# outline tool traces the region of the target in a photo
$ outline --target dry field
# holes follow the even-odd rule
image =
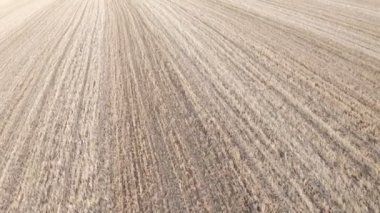
[[[0,212],[285,212],[379,212],[380,206],[380,1],[376,0],[0,0]]]

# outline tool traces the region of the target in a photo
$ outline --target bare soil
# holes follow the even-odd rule
[[[103,0],[0,0],[0,212],[321,212],[379,212],[380,206],[380,2],[376,0]]]

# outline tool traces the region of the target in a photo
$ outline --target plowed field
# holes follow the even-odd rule
[[[380,2],[375,0],[0,0],[0,212],[295,212],[378,212],[380,207]]]

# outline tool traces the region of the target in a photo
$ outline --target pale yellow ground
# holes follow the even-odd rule
[[[376,0],[0,0],[0,212],[287,212],[378,212],[380,207],[380,1]]]

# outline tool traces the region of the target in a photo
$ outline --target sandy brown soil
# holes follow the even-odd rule
[[[375,0],[0,0],[0,212],[243,212],[277,211],[304,212],[335,211],[362,212],[379,212],[380,205],[380,2]]]

